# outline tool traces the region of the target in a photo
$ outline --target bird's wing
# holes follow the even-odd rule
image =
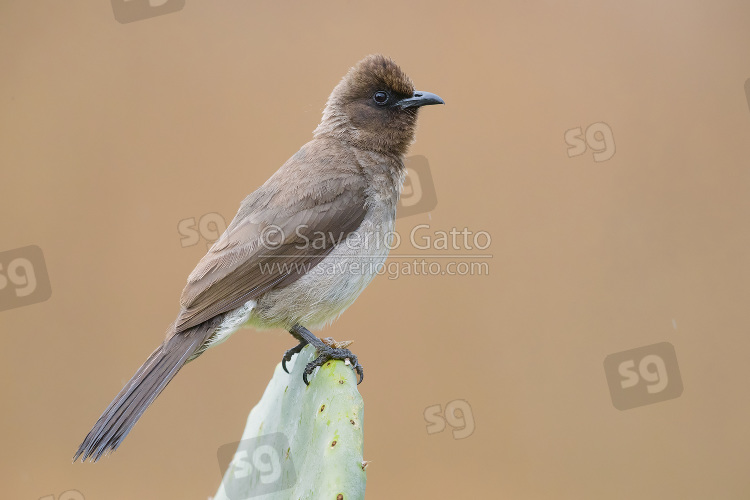
[[[237,215],[226,231],[202,259],[190,276],[181,297],[181,311],[174,324],[174,333],[180,333],[220,314],[236,308],[270,290],[286,286],[294,282],[315,266],[339,243],[360,226],[366,214],[366,183],[362,175],[356,175],[358,165],[348,169],[329,169],[321,173],[296,164],[294,156],[277,174],[244,201]],[[287,175],[292,169],[305,175]]]

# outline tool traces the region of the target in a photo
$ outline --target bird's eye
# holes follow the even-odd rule
[[[388,100],[389,96],[387,92],[383,91],[377,91],[373,96],[373,100],[379,105],[385,105]]]

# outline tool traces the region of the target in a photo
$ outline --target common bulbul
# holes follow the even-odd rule
[[[308,375],[328,360],[349,360],[362,382],[363,370],[355,355],[341,344],[331,340],[321,341],[307,329],[319,329],[337,318],[368,285],[387,258],[394,227],[397,203],[405,175],[404,156],[414,139],[418,108],[445,102],[435,94],[415,90],[412,81],[390,58],[372,54],[350,69],[331,94],[312,138],[257,190],[245,198],[232,222],[191,273],[180,298],[180,313],[167,330],[164,342],[153,352],[106,409],[75,453],[74,460],[96,460],[118,447],[146,409],[185,364],[226,339],[240,327],[285,328],[300,343],[283,355],[282,366],[309,343],[319,356],[304,369],[303,380],[308,385]]]

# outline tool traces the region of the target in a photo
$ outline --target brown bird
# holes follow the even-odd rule
[[[235,218],[190,275],[180,298],[181,311],[167,331],[165,341],[154,351],[107,408],[77,450],[74,459],[95,460],[118,447],[143,413],[182,367],[243,326],[287,329],[300,344],[286,352],[281,361],[285,370],[287,361],[309,343],[320,355],[304,369],[304,383],[315,368],[332,359],[349,359],[362,380],[364,374],[356,356],[334,343],[321,341],[307,329],[319,329],[337,318],[367,286],[387,258],[396,212],[396,207],[405,174],[403,158],[414,137],[418,110],[421,106],[445,103],[433,93],[416,91],[410,79],[390,58],[371,54],[350,70],[330,95],[312,141],[305,145],[259,188],[243,201]]]

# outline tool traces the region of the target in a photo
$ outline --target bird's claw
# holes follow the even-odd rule
[[[307,364],[303,373],[303,380],[307,386],[309,384],[308,377],[316,368],[321,366],[331,360],[343,360],[352,366],[358,375],[358,385],[362,382],[364,377],[363,372],[363,368],[359,363],[357,357],[350,350],[343,348],[338,348],[330,347],[326,341],[325,347],[317,348],[319,356],[314,360]],[[348,345],[352,342],[349,342],[345,345]]]
[[[289,372],[286,366],[286,363],[291,360],[292,356],[300,352],[307,344],[307,342],[301,342],[293,348],[286,351],[282,359],[282,367],[285,372],[289,374]]]

